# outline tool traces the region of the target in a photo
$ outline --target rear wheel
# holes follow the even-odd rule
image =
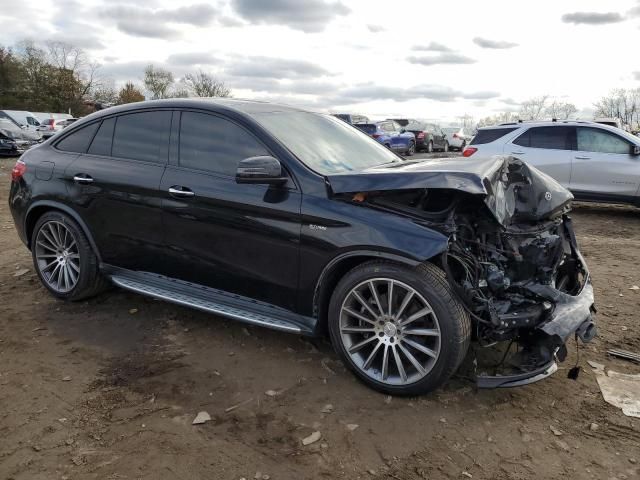
[[[415,142],[411,141],[409,145],[409,147],[406,153],[407,156],[412,156],[415,154],[416,150]]]
[[[34,266],[39,277],[44,286],[55,296],[62,299],[76,301],[95,295],[105,288],[108,284],[98,271],[98,260],[90,245],[86,236],[80,227],[70,216],[60,212],[48,212],[38,219],[32,233],[31,247]]]
[[[435,265],[427,264],[412,268],[385,261],[374,261],[360,265],[345,275],[334,291],[329,308],[329,327],[332,343],[344,362],[357,377],[376,390],[389,394],[410,395],[425,393],[443,384],[456,370],[465,356],[470,341],[470,323],[467,314],[452,294],[442,272]]]

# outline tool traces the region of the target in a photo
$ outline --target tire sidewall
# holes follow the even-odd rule
[[[452,364],[457,363],[458,353],[456,341],[457,335],[452,315],[444,301],[436,294],[429,282],[428,278],[415,270],[401,265],[390,263],[383,263],[351,271],[339,282],[332,296],[328,311],[328,323],[331,340],[334,347],[349,369],[361,380],[368,385],[381,392],[396,395],[412,395],[424,393],[435,389],[448,379]],[[427,300],[436,315],[441,335],[439,356],[429,373],[423,378],[411,384],[401,386],[384,384],[371,378],[361,371],[352,361],[342,342],[339,330],[340,310],[345,297],[352,288],[362,282],[374,277],[386,277],[403,282],[415,289]]]

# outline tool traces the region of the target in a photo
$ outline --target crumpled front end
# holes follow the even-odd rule
[[[353,193],[349,200],[402,215],[448,236],[448,246],[436,260],[445,272],[448,282],[473,320],[475,338],[480,347],[495,347],[490,349],[479,348],[477,367],[478,386],[487,388],[522,385],[542,379],[556,371],[556,362],[566,359],[566,343],[576,336],[586,343],[596,335],[594,297],[588,269],[578,247],[569,213],[572,195],[554,180],[526,163],[511,157],[499,157],[472,167],[470,172],[461,171],[455,162],[456,170],[451,172],[441,170],[445,163],[440,163],[438,172],[423,167],[420,172],[427,180],[428,188],[416,188],[417,178],[411,179],[403,189],[396,178],[394,190],[384,189]],[[452,179],[463,179],[464,188],[454,188]],[[439,185],[435,180],[435,172],[445,181]],[[493,355],[484,355],[485,350],[492,350]],[[387,182],[377,181],[382,186]]]

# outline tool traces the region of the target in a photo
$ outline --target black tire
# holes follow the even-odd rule
[[[99,273],[99,262],[86,236],[76,221],[66,214],[56,211],[51,211],[42,215],[37,221],[32,232],[31,243],[32,256],[35,270],[43,284],[54,297],[69,301],[79,301],[98,294],[109,286],[109,282]],[[46,225],[61,224],[72,237],[77,248],[79,271],[75,285],[67,291],[61,291],[50,284],[44,273],[48,271],[42,267],[43,260],[38,258],[39,247],[37,241],[39,233]]]
[[[471,324],[467,313],[451,291],[443,272],[433,264],[426,263],[414,268],[388,261],[376,261],[365,263],[348,272],[340,281],[334,291],[330,301],[328,312],[328,325],[332,344],[346,366],[363,382],[374,389],[387,394],[398,395],[415,395],[430,392],[445,383],[461,364],[467,352],[471,336]],[[354,362],[344,343],[340,325],[343,305],[354,288],[371,279],[390,279],[406,284],[427,300],[437,320],[440,332],[439,343],[439,353],[427,374],[415,382],[396,385],[379,381],[373,378]]]
[[[412,156],[415,154],[416,150],[415,142],[411,141],[409,145],[409,147],[406,153],[406,156]]]
[[[431,141],[429,141],[427,148],[427,153],[433,153],[434,149],[433,142]]]

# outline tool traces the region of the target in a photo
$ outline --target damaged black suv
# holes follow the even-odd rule
[[[110,284],[142,294],[254,324],[306,335],[328,335],[345,364],[369,386],[391,394],[416,394],[435,389],[459,368],[473,340],[476,352],[502,348],[500,366],[478,364],[475,374],[481,387],[522,385],[551,375],[566,355],[565,343],[575,335],[588,342],[595,334],[593,292],[587,267],[579,251],[569,215],[571,194],[550,178],[517,159],[505,157],[476,161],[465,159],[403,160],[352,126],[330,116],[261,102],[175,99],[118,106],[90,115],[22,156],[13,169],[9,202],[19,236],[31,251],[35,267],[44,286],[57,298],[76,301],[94,295]]]

